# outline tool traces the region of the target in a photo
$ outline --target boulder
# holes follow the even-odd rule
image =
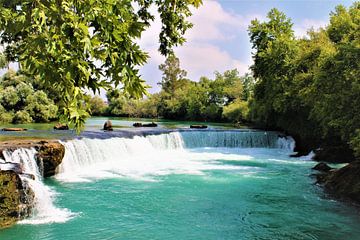
[[[325,190],[339,198],[344,199],[348,199],[357,203],[360,203],[360,161],[355,161],[339,169],[333,170],[322,174],[318,176],[318,182],[324,186]]]
[[[23,128],[3,128],[2,131],[27,131],[27,129]]]
[[[69,128],[67,124],[58,123],[52,128],[55,130],[69,130]]]
[[[142,123],[137,122],[133,124],[133,127],[142,127]]]
[[[55,175],[56,171],[56,169],[61,163],[65,153],[65,149],[63,145],[58,142],[51,142],[43,141],[43,143],[35,148],[37,150],[36,159],[38,163],[39,166],[42,166],[43,171],[42,175],[45,177],[49,177]]]
[[[348,163],[354,161],[355,161],[355,159],[353,151],[347,146],[325,146],[323,147],[318,149],[314,151],[315,155],[313,159],[313,160],[318,161],[320,161],[332,163]]]
[[[112,122],[109,120],[108,120],[104,123],[103,130],[108,131],[113,131]]]
[[[332,168],[325,163],[323,162],[321,162],[317,164],[311,169],[316,170],[322,172],[328,172],[333,169],[334,168]]]
[[[143,123],[145,124],[138,122],[137,122],[132,125],[135,127],[156,127],[158,126],[155,122],[147,123]]]
[[[16,221],[20,220],[30,215],[34,206],[34,193],[28,186],[25,182],[23,182],[17,173],[11,170],[6,170],[4,171],[0,170],[0,228],[8,227],[16,223]]]
[[[199,129],[205,129],[209,126],[205,125],[190,125],[190,128]]]

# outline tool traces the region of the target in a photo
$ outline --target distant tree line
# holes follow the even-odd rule
[[[186,79],[186,72],[180,68],[179,59],[172,54],[159,68],[163,73],[163,77],[160,83],[162,90],[158,93],[150,95],[147,98],[139,100],[131,99],[129,95],[118,89],[109,90],[106,95],[108,104],[107,107],[101,97],[93,97],[90,101],[93,115],[108,115],[113,116],[136,117],[156,118],[160,117],[168,119],[184,120],[217,121],[247,122],[249,112],[248,105],[254,83],[254,79],[250,74],[240,77],[237,69],[226,71],[223,73],[215,72],[215,79],[211,79],[203,77],[197,82]]]

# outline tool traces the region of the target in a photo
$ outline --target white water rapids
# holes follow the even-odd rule
[[[141,136],[137,136],[130,138],[90,139],[86,138],[63,142],[66,149],[65,156],[62,163],[58,169],[57,179],[70,182],[87,181],[92,178],[102,178],[125,177],[133,178],[141,180],[154,180],[152,176],[172,174],[202,174],[207,170],[232,169],[247,168],[245,167],[220,164],[216,161],[222,159],[233,160],[248,160],[252,159],[251,155],[226,153],[226,151],[216,151],[208,152],[198,151],[195,149],[208,148],[220,149],[253,148],[277,148],[281,151],[285,151],[292,152],[294,145],[294,140],[290,137],[279,137],[278,134],[272,132],[228,131],[214,131],[198,132],[195,131],[191,132],[175,132],[157,135]]]
[[[292,153],[294,146],[294,140],[290,137],[280,137],[276,132],[244,131],[192,131],[190,132],[173,132],[156,135],[138,136],[129,138],[89,139],[91,138],[74,139],[62,143],[65,147],[65,155],[61,165],[57,168],[58,174],[54,177],[61,182],[81,182],[99,178],[123,178],[123,177],[145,181],[156,181],[156,176],[171,174],[203,174],[208,170],[246,170],[253,167],[220,164],[218,160],[239,161],[247,161],[253,158],[250,154],[253,150],[246,152],[237,152],[233,149],[273,148],[282,153]],[[21,221],[22,224],[40,224],[56,222],[64,222],[75,216],[68,209],[61,209],[54,206],[54,197],[56,193],[49,187],[44,184],[41,174],[42,170],[38,166],[35,157],[36,149],[21,149],[13,151],[5,151],[3,154],[5,158],[2,162],[17,163],[21,164],[25,173],[33,175],[35,180],[23,174],[22,180],[28,183],[35,194],[35,211],[31,218]]]
[[[4,161],[8,163],[16,163],[21,165],[24,175],[20,175],[22,181],[29,185],[33,191],[35,196],[35,209],[32,216],[30,218],[20,221],[20,224],[33,224],[58,223],[65,222],[74,216],[69,210],[57,208],[53,203],[56,192],[49,187],[44,184],[43,179],[41,173],[42,172],[37,163],[35,158],[36,150],[32,148],[31,149],[21,148],[14,151],[3,151]],[[29,176],[31,175],[35,178],[33,179]]]

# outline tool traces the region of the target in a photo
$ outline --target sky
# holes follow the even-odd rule
[[[341,4],[348,7],[355,1],[347,0],[305,0],[301,1],[297,0],[203,0],[203,5],[198,9],[193,9],[193,16],[189,19],[195,26],[185,34],[187,41],[183,46],[175,48],[176,54],[180,60],[181,67],[187,71],[187,77],[194,81],[198,81],[202,75],[213,79],[215,71],[223,72],[232,69],[237,68],[241,75],[249,71],[248,69],[252,62],[251,52],[252,52],[247,30],[251,20],[256,18],[262,21],[266,19],[266,15],[272,8],[276,8],[283,12],[290,18],[294,24],[293,28],[297,37],[301,37],[306,35],[306,30],[312,27],[316,29],[320,27],[324,27],[329,21],[329,13],[334,10],[337,5]],[[142,38],[139,42],[143,49],[149,53],[150,57],[147,64],[142,67],[140,72],[143,78],[152,88],[148,89],[150,93],[158,92],[161,89],[157,83],[161,80],[161,73],[158,69],[158,65],[164,62],[165,58],[158,53],[158,36],[161,26],[159,18],[155,8],[151,12],[157,16],[151,27],[143,34]]]

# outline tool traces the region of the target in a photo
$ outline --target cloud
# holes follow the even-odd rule
[[[234,58],[232,58],[230,54],[219,47],[214,45],[208,44],[195,44],[190,44],[178,49],[177,54],[181,60],[181,64],[183,68],[187,70],[189,78],[193,80],[198,80],[202,76],[212,77],[215,70],[220,72],[231,69],[237,68],[241,75],[248,71],[248,65]]]
[[[193,9],[193,15],[189,19],[195,26],[187,32],[185,36],[187,41],[184,45],[174,49],[180,60],[181,67],[187,71],[190,79],[197,81],[202,76],[212,77],[214,72],[237,68],[241,74],[247,72],[251,61],[245,63],[233,56],[232,53],[225,50],[224,45],[236,39],[238,34],[245,32],[251,20],[255,18],[264,19],[259,15],[249,15],[243,16],[225,10],[218,1],[204,1],[204,4],[198,9]],[[155,15],[155,20],[149,29],[143,33],[142,38],[139,42],[143,49],[149,53],[150,58],[147,64],[140,70],[143,77],[153,88],[150,92],[159,90],[155,83],[160,81],[161,75],[157,67],[160,64],[166,59],[158,53],[158,38],[161,28],[161,21],[155,7],[151,7],[151,13]]]
[[[294,24],[294,31],[296,36],[299,37],[304,37],[307,35],[307,31],[312,28],[313,28],[316,30],[324,27],[328,24],[327,21],[323,20],[307,19],[303,19],[300,23],[296,24]]]

